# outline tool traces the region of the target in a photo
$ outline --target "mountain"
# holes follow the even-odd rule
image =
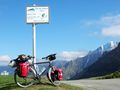
[[[104,52],[108,52],[114,49],[118,46],[118,42],[114,42],[112,41],[104,45],[102,45],[95,50],[91,52],[85,57],[87,59],[83,62],[85,62],[84,67],[85,68],[86,68],[91,65],[99,59],[97,58],[100,58],[103,54]]]
[[[101,58],[104,53],[105,52],[109,52],[114,49],[118,46],[118,43],[116,42],[111,41],[111,42],[106,44],[99,47],[95,50],[90,52],[85,56],[81,58],[78,58],[69,62],[65,65],[63,69],[64,73],[64,79],[69,79],[75,76],[80,74],[80,73],[84,71],[84,69],[88,68],[90,66],[95,63],[95,62],[99,60],[100,56]]]
[[[13,74],[14,70],[15,69],[8,66],[0,66],[0,73],[4,71],[10,72],[9,73],[9,74]]]
[[[99,58],[95,63],[88,67],[89,68],[84,69],[84,71],[79,73],[75,75],[72,79],[77,79],[84,78],[93,77],[100,76],[112,73],[116,71],[120,71],[120,42],[117,47],[111,51],[109,52],[104,52],[104,55],[103,53],[102,57]]]
[[[65,66],[65,64],[69,61],[65,60],[56,60],[51,63],[58,68],[61,68]]]

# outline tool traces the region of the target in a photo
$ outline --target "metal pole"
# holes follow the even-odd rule
[[[36,63],[36,26],[33,22],[32,26],[33,34],[33,55],[34,59],[33,57],[33,62]],[[36,69],[36,65],[34,65],[35,67]]]

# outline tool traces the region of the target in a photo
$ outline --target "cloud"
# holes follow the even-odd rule
[[[93,32],[93,35],[96,35],[96,34],[97,33],[97,35],[100,35],[105,37],[109,37],[107,36],[112,37],[120,37],[120,14],[116,14],[118,15],[104,16],[103,16],[96,20],[87,20],[82,23],[86,26],[92,27],[90,26],[98,27],[102,30],[98,32],[95,32]]]
[[[81,22],[83,24],[81,25],[88,26],[107,26],[116,25],[120,25],[120,14],[116,14],[118,15],[105,16],[100,17],[99,19],[93,20],[85,20]]]
[[[0,64],[3,65],[7,65],[8,63],[11,59],[8,55],[2,55],[4,56],[0,56]]]
[[[105,26],[103,27],[102,28],[101,33],[104,37],[105,36],[109,37],[107,36],[112,37],[120,37],[120,14],[112,16],[110,16],[102,17],[102,21]]]
[[[104,28],[103,27],[101,34],[104,36],[116,37],[120,37],[120,25],[115,25],[110,27]]]
[[[116,25],[120,25],[120,14],[116,14],[118,15],[109,16],[105,16],[100,19],[101,24],[108,26],[109,26],[113,25],[111,26]],[[98,20],[98,22],[99,22],[99,21]]]
[[[71,60],[75,59],[79,57],[83,57],[88,53],[84,51],[64,51],[61,53],[57,54],[57,59],[60,60]]]

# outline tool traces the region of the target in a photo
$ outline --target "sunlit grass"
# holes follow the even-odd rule
[[[0,76],[0,90],[83,90],[81,88],[68,85],[64,84],[62,84],[59,86],[53,86],[50,82],[46,80],[42,80],[42,82],[40,83],[37,82],[36,84],[31,86],[27,88],[22,88],[18,86],[15,84],[13,76]]]

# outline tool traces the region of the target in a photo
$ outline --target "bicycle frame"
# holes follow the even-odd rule
[[[39,62],[35,63],[32,65],[34,66],[34,64],[38,64],[36,65],[41,64],[47,64],[48,63],[49,64],[41,74],[39,74],[39,72],[34,68],[35,72],[36,72],[36,76],[37,78],[40,77],[52,67],[54,66],[51,65],[51,61],[46,61],[44,62]]]

